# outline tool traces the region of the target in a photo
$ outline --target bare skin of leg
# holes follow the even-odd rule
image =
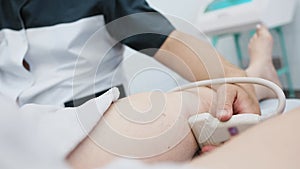
[[[146,162],[173,161],[183,161],[191,159],[198,147],[196,142],[187,124],[187,120],[190,115],[198,113],[211,111],[212,105],[215,101],[215,93],[211,90],[207,88],[197,88],[192,90],[182,92],[165,94],[159,93],[149,93],[139,94],[119,101],[112,105],[103,118],[92,132],[89,137],[84,140],[69,156],[66,160],[75,168],[91,168],[103,166],[119,156],[142,158]],[[259,29],[249,44],[249,50],[251,57],[251,62],[247,70],[248,76],[265,78],[274,82],[280,85],[278,78],[271,60],[272,42],[272,38],[267,30],[264,28]],[[174,147],[175,143],[165,146],[160,153],[155,152],[151,152],[156,146],[134,146],[129,143],[118,148],[119,151],[114,151],[112,147],[104,147],[102,140],[112,141],[114,137],[111,133],[106,132],[108,126],[109,126],[126,136],[134,138],[146,138],[160,134],[172,126],[180,131],[178,134],[186,137],[177,138],[182,141]],[[134,105],[135,112],[147,112],[147,114],[155,114],[157,110],[149,111],[149,105],[153,107],[161,107],[161,102],[154,102],[160,98],[165,98],[165,109],[158,112],[163,112],[161,116],[150,123],[140,125],[123,117],[125,112],[132,112],[132,108],[128,111],[124,105]],[[264,92],[262,88],[256,86],[257,97],[260,99],[272,97],[269,92]],[[150,95],[155,98],[149,102]],[[166,138],[162,137],[161,142],[165,142]],[[175,122],[182,123],[176,127]],[[139,154],[139,152],[146,152],[146,154]],[[126,148],[131,147],[129,152]],[[261,52],[260,48],[264,49]],[[162,152],[167,149],[167,152]],[[128,154],[124,153],[126,150]],[[147,158],[147,156],[152,156]]]
[[[272,36],[266,27],[262,26],[260,26],[250,41],[248,47],[250,59],[250,63],[247,69],[246,70],[247,75],[250,77],[259,77],[273,82],[279,86],[282,87],[281,83],[280,82],[276,71],[274,66],[272,62],[272,58],[273,40]],[[262,86],[256,85],[255,86],[256,93],[258,100],[261,100],[275,97],[275,94],[267,88]]]
[[[214,151],[203,156],[197,158],[186,165],[198,168],[201,167],[207,168],[230,169],[246,169],[251,168],[262,169],[267,168],[278,169],[285,168],[294,169],[299,168],[298,159],[298,155],[300,152],[300,147],[297,146],[300,140],[300,133],[294,130],[300,127],[298,122],[300,118],[300,107],[298,109],[281,116],[274,118],[259,125],[234,138]],[[147,162],[177,161],[181,162],[190,160],[197,149],[197,145],[194,138],[186,127],[186,123],[178,119],[178,116],[172,116],[178,107],[174,106],[181,101],[181,93],[172,93],[165,96],[170,98],[173,106],[169,107],[167,102],[165,114],[168,119],[162,119],[152,123],[151,127],[144,130],[140,125],[138,129],[136,124],[130,124],[119,117],[118,112],[114,110],[116,105],[111,107],[105,118],[112,125],[121,132],[123,132],[128,136],[133,136],[142,138],[148,135],[155,135],[166,128],[165,124],[174,124],[174,118],[183,123],[176,130],[179,135],[185,135],[181,142],[166,152],[150,158],[144,159],[138,159]],[[87,138],[71,153],[67,160],[73,168],[90,168],[101,167],[120,157],[106,151],[90,139]],[[98,139],[109,139],[113,144],[114,141],[109,134],[102,131],[104,120],[101,120],[99,124],[91,134],[90,136],[94,141]],[[129,147],[129,149],[139,149],[146,152],[152,149],[156,149],[158,147],[150,144],[146,147],[136,145],[124,145],[120,139],[121,147]],[[195,103],[199,101],[195,95],[190,95],[190,90],[188,93],[184,93],[185,97],[192,98],[197,101],[185,104],[196,104],[191,107],[200,106],[208,106],[210,101],[207,102]],[[134,96],[133,102],[137,101],[137,106],[142,109],[148,107],[140,98],[148,95],[143,94]],[[191,114],[186,112],[194,112],[195,110],[185,107],[183,112],[179,116],[184,119]],[[198,90],[207,94],[206,99],[215,97],[209,89],[200,90]],[[167,137],[162,137],[162,142],[166,142]],[[129,104],[126,99],[122,100],[127,104]]]
[[[214,105],[216,97],[216,93],[212,90],[207,88],[196,88],[190,90],[174,93],[145,93],[132,96],[120,100],[112,105],[103,118],[92,132],[89,137],[84,140],[69,156],[66,160],[75,168],[90,168],[101,167],[105,165],[119,157],[132,157],[149,162],[173,161],[181,162],[191,160],[198,147],[187,123],[187,118],[194,114],[204,112],[209,112],[211,108],[215,107]],[[126,144],[114,136],[107,126],[109,126],[123,135],[133,138],[148,138],[162,134],[172,126],[175,130],[177,135],[184,136],[178,138],[173,135],[162,137],[154,144],[138,145],[132,139],[132,143],[128,142]],[[164,103],[164,109],[161,109],[159,117],[152,122],[141,124],[124,118],[126,112],[143,112],[149,114],[154,114],[160,111],[150,108],[161,107],[161,102]],[[175,137],[175,142],[171,142],[164,147],[159,147],[155,146],[170,140],[174,140]],[[111,144],[116,140],[115,144],[105,146],[105,140]],[[117,150],[113,146],[119,146]],[[164,101],[162,102],[160,98],[164,98]],[[156,149],[159,151],[150,152]],[[126,105],[132,105],[128,108]]]
[[[250,129],[226,143],[214,151],[198,158],[192,161],[190,165],[197,168],[224,169],[267,169],[265,168],[278,169],[286,168],[293,169],[297,169],[300,167],[299,160],[300,148],[299,144],[300,140],[300,133],[296,130],[300,128],[300,108],[299,108],[285,114],[269,120]]]
[[[203,87],[187,91],[172,93],[160,93],[156,92],[137,94],[118,101],[111,106],[99,123],[86,139],[70,154],[67,160],[73,168],[79,169],[82,168],[87,169],[91,168],[102,167],[118,157],[133,157],[146,162],[174,161],[181,162],[190,160],[198,149],[198,146],[187,122],[188,117],[194,114],[208,111],[215,96],[215,92],[208,88]],[[143,119],[135,119],[135,117],[146,115]],[[125,137],[119,137],[115,135],[116,132]],[[152,121],[146,120],[153,115]],[[137,141],[133,138],[136,138],[143,141]],[[134,117],[134,113],[140,114]]]

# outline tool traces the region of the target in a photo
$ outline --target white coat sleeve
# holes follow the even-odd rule
[[[30,104],[24,106],[20,108],[20,112],[23,117],[28,120],[33,122],[35,127],[35,131],[33,131],[38,138],[46,139],[45,142],[51,142],[55,147],[58,154],[61,158],[65,158],[91,131],[99,121],[112,102],[117,100],[119,96],[119,92],[117,88],[113,88],[104,94],[98,97],[87,102],[81,106],[74,108],[64,108],[49,106]]]

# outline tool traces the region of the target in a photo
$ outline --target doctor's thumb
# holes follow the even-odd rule
[[[233,113],[233,106],[236,96],[236,90],[233,89],[235,88],[231,88],[230,85],[223,85],[225,86],[221,86],[217,91],[217,100],[216,117],[221,121],[227,121],[232,117]]]

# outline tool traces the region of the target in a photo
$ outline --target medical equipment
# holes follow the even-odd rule
[[[232,34],[237,55],[238,65],[243,68],[244,67],[243,54],[240,44],[241,33],[246,31],[251,32],[255,29],[255,25],[262,24],[275,32],[278,38],[282,55],[280,56],[281,60],[281,68],[277,72],[279,76],[285,75],[290,97],[295,97],[295,92],[293,86],[289,65],[283,29],[282,26],[291,22],[297,7],[297,0],[210,0],[203,10],[199,12],[196,22],[196,27],[205,34],[212,37],[212,44],[216,46],[219,39]]]
[[[215,0],[206,7],[205,11],[200,13],[197,19],[197,27],[207,35],[215,35],[228,34],[254,29],[256,24],[263,24],[270,28],[272,28],[290,23],[292,21],[294,12],[296,7],[296,0]]]
[[[283,113],[285,106],[286,99],[284,94],[280,87],[272,82],[260,78],[238,77],[232,78],[226,78],[207,80],[188,84],[171,90],[173,92],[177,91],[184,90],[196,87],[205,86],[215,85],[231,83],[250,83],[262,85],[271,89],[275,93],[278,98],[278,104],[277,109],[274,113],[270,114],[264,114],[260,115],[252,114],[245,114],[233,115],[229,121],[225,122],[221,122],[208,113],[197,114],[189,118],[189,123],[200,147],[207,145],[218,145],[226,141],[235,135],[246,130],[246,129],[274,116]]]

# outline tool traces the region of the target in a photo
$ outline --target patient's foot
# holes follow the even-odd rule
[[[248,46],[249,50],[250,59],[250,63],[247,69],[246,70],[248,76],[251,77],[259,77],[264,79],[269,80],[275,83],[279,86],[282,87],[281,83],[278,76],[274,66],[272,62],[272,58],[273,40],[272,36],[266,27],[262,26],[261,26],[259,27],[258,27],[257,31],[250,41]],[[255,85],[256,94],[258,99],[260,100],[270,98],[274,98],[275,94],[271,91],[265,87]]]

